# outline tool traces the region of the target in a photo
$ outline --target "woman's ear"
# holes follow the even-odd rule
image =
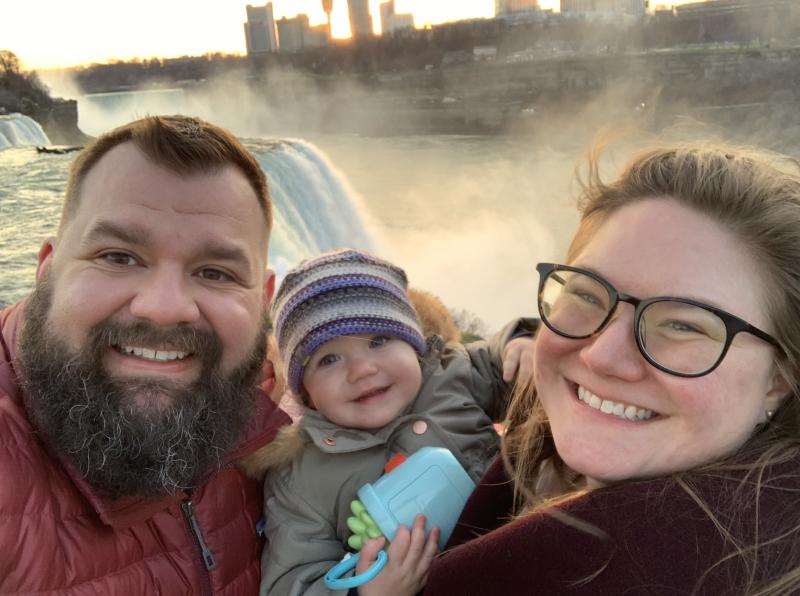
[[[775,365],[772,376],[771,385],[765,397],[764,407],[765,411],[765,418],[771,417],[771,412],[775,412],[783,403],[792,392],[792,386],[787,379],[779,365]]]

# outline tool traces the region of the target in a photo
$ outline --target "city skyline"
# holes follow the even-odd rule
[[[153,0],[140,0],[135,9],[129,4],[118,5],[112,10],[106,0],[78,0],[68,3],[57,0],[40,0],[36,3],[25,0],[7,0],[3,7],[3,18],[0,22],[0,48],[13,51],[28,69],[62,68],[97,62],[154,58],[163,58],[219,52],[230,54],[245,54],[246,48],[243,24],[247,19],[245,2],[226,0],[172,0],[168,2]],[[489,18],[494,16],[495,0],[395,0],[397,13],[412,13],[417,28],[451,21],[472,18]],[[327,23],[321,0],[272,0],[275,20],[307,13],[311,26]],[[351,35],[346,0],[334,0],[331,16],[331,33],[334,38],[346,38]],[[374,28],[380,31],[380,5],[386,0],[368,0]],[[556,8],[559,0],[539,0],[539,6],[544,9]],[[263,5],[267,2],[250,1],[254,5]],[[689,0],[675,0],[672,4],[684,3]]]

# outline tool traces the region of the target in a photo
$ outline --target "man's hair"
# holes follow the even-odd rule
[[[264,213],[267,230],[271,229],[272,220],[271,205],[265,174],[253,156],[231,132],[197,118],[180,115],[166,116],[149,116],[121,126],[97,138],[78,155],[71,167],[59,228],[59,232],[76,211],[80,200],[81,186],[89,171],[113,148],[130,141],[155,164],[181,175],[214,172],[232,164],[244,174],[251,186]]]

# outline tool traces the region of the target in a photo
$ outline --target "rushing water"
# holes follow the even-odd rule
[[[18,146],[29,145],[48,145],[50,142],[40,125],[29,117],[16,113],[6,115],[0,115],[0,149]]]
[[[271,265],[281,273],[293,264],[310,255],[344,245],[375,251],[375,247],[357,199],[344,180],[337,175],[325,157],[310,144],[300,141],[249,141],[248,145],[269,177],[273,203],[274,231],[270,244]],[[4,274],[0,286],[0,296],[7,302],[19,299],[29,291],[32,282],[38,244],[46,237],[54,233],[60,212],[61,201],[72,156],[40,153],[32,147],[24,146],[5,150],[0,155],[0,212],[4,224],[0,252]],[[338,214],[338,217],[319,217],[320,213]]]
[[[275,226],[270,248],[270,264],[280,274],[302,258],[337,246],[354,246],[372,250],[407,268],[412,285],[438,293],[453,309],[470,311],[494,329],[513,316],[533,313],[535,284],[534,266],[537,260],[555,258],[563,248],[563,240],[576,219],[569,195],[569,177],[563,167],[571,158],[549,148],[533,154],[517,141],[471,137],[417,137],[398,139],[369,139],[341,136],[313,138],[313,142],[293,140],[245,139],[267,173],[275,208]],[[33,284],[37,252],[42,240],[56,230],[68,168],[74,155],[38,154],[33,147],[16,147],[0,151],[0,268],[0,304],[12,303],[28,293]]]
[[[123,93],[78,97],[81,129],[94,135],[145,114],[184,112],[194,114],[229,128],[245,140],[267,174],[275,206],[275,226],[270,246],[270,264],[279,274],[304,257],[338,246],[365,247],[405,267],[412,285],[436,293],[454,310],[471,312],[487,323],[487,330],[496,329],[511,317],[534,314],[537,261],[563,258],[565,248],[576,223],[574,169],[576,159],[585,148],[597,123],[580,113],[566,121],[543,123],[535,137],[420,136],[383,138],[303,133],[301,141],[295,130],[285,130],[282,121],[299,119],[273,111],[255,96],[226,82],[202,100],[178,90]],[[74,155],[38,154],[33,147],[13,147],[0,152],[0,304],[12,303],[28,293],[33,284],[37,252],[43,239],[55,231],[68,169]],[[681,138],[695,139],[708,136],[696,120],[688,120],[683,130],[674,131]]]
[[[563,251],[564,239],[576,219],[569,194],[568,156],[549,149],[532,154],[518,142],[472,137],[418,137],[399,139],[366,139],[355,137],[318,137],[312,143],[305,141],[246,140],[267,173],[275,207],[275,226],[270,248],[270,265],[280,273],[303,257],[338,246],[354,246],[370,249],[406,267],[412,285],[437,293],[454,309],[472,312],[494,329],[513,316],[533,313],[536,261],[555,258]],[[68,169],[74,155],[38,154],[32,146],[0,150],[0,303],[8,304],[23,297],[33,285],[37,251],[43,239],[55,231]]]
[[[275,208],[275,224],[270,247],[270,264],[280,275],[302,258],[338,246],[367,248],[405,267],[412,285],[438,294],[453,310],[472,312],[494,330],[511,317],[534,314],[536,283],[535,262],[561,258],[577,221],[573,167],[592,136],[593,126],[581,113],[568,121],[550,122],[533,137],[416,136],[392,138],[369,138],[341,135],[303,134],[302,141],[281,127],[282,115],[262,105],[263,101],[227,84],[201,101],[178,90],[123,93],[78,97],[81,129],[93,135],[145,114],[189,112],[227,127],[243,138],[267,173]],[[33,283],[37,252],[42,240],[56,228],[65,181],[73,155],[38,154],[33,147],[14,147],[0,151],[0,304],[14,302],[29,292]],[[682,139],[718,135],[694,120],[687,120],[683,128],[672,132]]]
[[[303,134],[302,141],[281,128],[281,118],[266,107],[261,112],[253,112],[261,100],[226,85],[203,102],[176,89],[79,97],[81,128],[93,135],[148,113],[191,113],[227,127],[243,138],[266,172],[275,207],[275,224],[270,246],[270,264],[280,276],[302,258],[334,247],[353,246],[368,249],[405,267],[412,285],[438,294],[451,309],[470,312],[486,323],[486,331],[497,328],[511,317],[535,313],[536,261],[561,259],[576,223],[574,165],[591,138],[594,126],[588,114],[575,114],[572,119],[543,123],[535,137],[420,136],[379,138],[339,135]],[[15,302],[29,292],[33,284],[37,251],[43,239],[55,231],[68,169],[74,155],[38,154],[33,147],[14,147],[0,151],[0,304]],[[800,153],[798,138],[765,121],[758,125],[763,135],[756,139],[685,117],[669,130],[670,139],[693,140],[723,136]],[[26,133],[36,128],[26,122]]]

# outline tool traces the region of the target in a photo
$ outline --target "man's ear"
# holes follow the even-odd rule
[[[264,303],[266,308],[268,309],[271,303],[272,299],[274,295],[275,287],[275,272],[270,269],[266,269],[265,273],[264,292]]]
[[[38,252],[38,259],[36,271],[36,283],[38,284],[42,282],[49,272],[52,265],[52,261],[55,249],[56,241],[56,237],[49,237],[44,240]]]

